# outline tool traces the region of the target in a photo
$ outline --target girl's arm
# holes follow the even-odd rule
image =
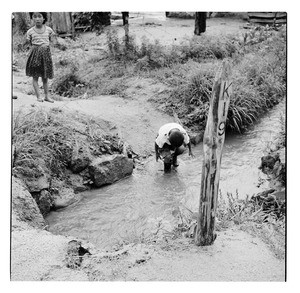
[[[57,46],[58,42],[57,36],[55,32],[54,32],[52,28],[48,27],[49,31],[50,29],[49,35],[49,39],[51,43],[55,46]]]
[[[54,33],[51,37],[50,41],[51,41],[54,46],[57,46],[58,42],[59,44],[57,37],[58,36]]]
[[[26,34],[26,38],[24,42],[22,43],[22,47],[28,49],[31,45],[31,37],[28,33],[28,31]]]
[[[24,48],[26,46],[27,47],[31,45],[31,41],[27,39],[26,38],[22,45]]]

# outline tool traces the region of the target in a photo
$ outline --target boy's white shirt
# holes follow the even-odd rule
[[[190,140],[188,135],[184,128],[179,124],[177,123],[167,123],[160,128],[158,132],[158,135],[155,141],[159,148],[162,148],[165,143],[169,144],[170,145],[169,137],[168,133],[169,135],[170,130],[174,129],[175,128],[180,130],[180,132],[182,132],[184,136],[184,143],[187,144],[188,144]]]

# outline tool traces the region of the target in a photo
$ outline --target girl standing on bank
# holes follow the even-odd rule
[[[47,18],[47,13],[43,12],[30,12],[30,17],[34,22],[34,26],[27,31],[26,35],[26,39],[32,46],[26,65],[26,75],[33,77],[33,87],[38,101],[40,102],[47,101],[53,103],[54,101],[50,96],[49,98],[48,80],[53,78],[53,65],[51,53],[50,48],[50,44],[51,38],[55,36],[54,31],[49,27],[45,25]],[[39,77],[43,78],[42,79],[45,97],[45,99],[41,98],[39,90],[38,81]]]

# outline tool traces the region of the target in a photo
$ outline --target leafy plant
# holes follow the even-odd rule
[[[82,95],[84,92],[83,88],[87,85],[86,82],[81,79],[78,72],[79,70],[78,65],[75,64],[70,61],[65,61],[65,59],[62,59],[61,62],[63,66],[68,65],[65,69],[60,72],[55,78],[52,84],[52,88],[53,92],[61,96],[68,97],[76,97]]]
[[[84,27],[84,31],[96,31],[99,33],[103,32],[102,31],[102,27],[108,25],[110,25],[110,17],[111,13],[109,12],[75,12],[77,13],[73,13],[74,23],[75,27]]]

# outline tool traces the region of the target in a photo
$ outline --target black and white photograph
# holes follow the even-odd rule
[[[9,277],[11,284],[16,281],[113,282],[243,282],[286,283],[288,279],[287,262],[287,196],[297,196],[287,192],[287,82],[287,33],[289,14],[286,9],[258,9],[224,10],[224,6],[206,11],[199,4],[193,9],[172,9],[172,5],[137,11],[132,4],[126,12],[123,6],[103,9],[99,1],[98,9],[60,11],[58,6],[39,12],[33,10],[11,11],[11,103],[11,123],[9,243],[10,254]],[[299,233],[289,228],[288,233]]]

